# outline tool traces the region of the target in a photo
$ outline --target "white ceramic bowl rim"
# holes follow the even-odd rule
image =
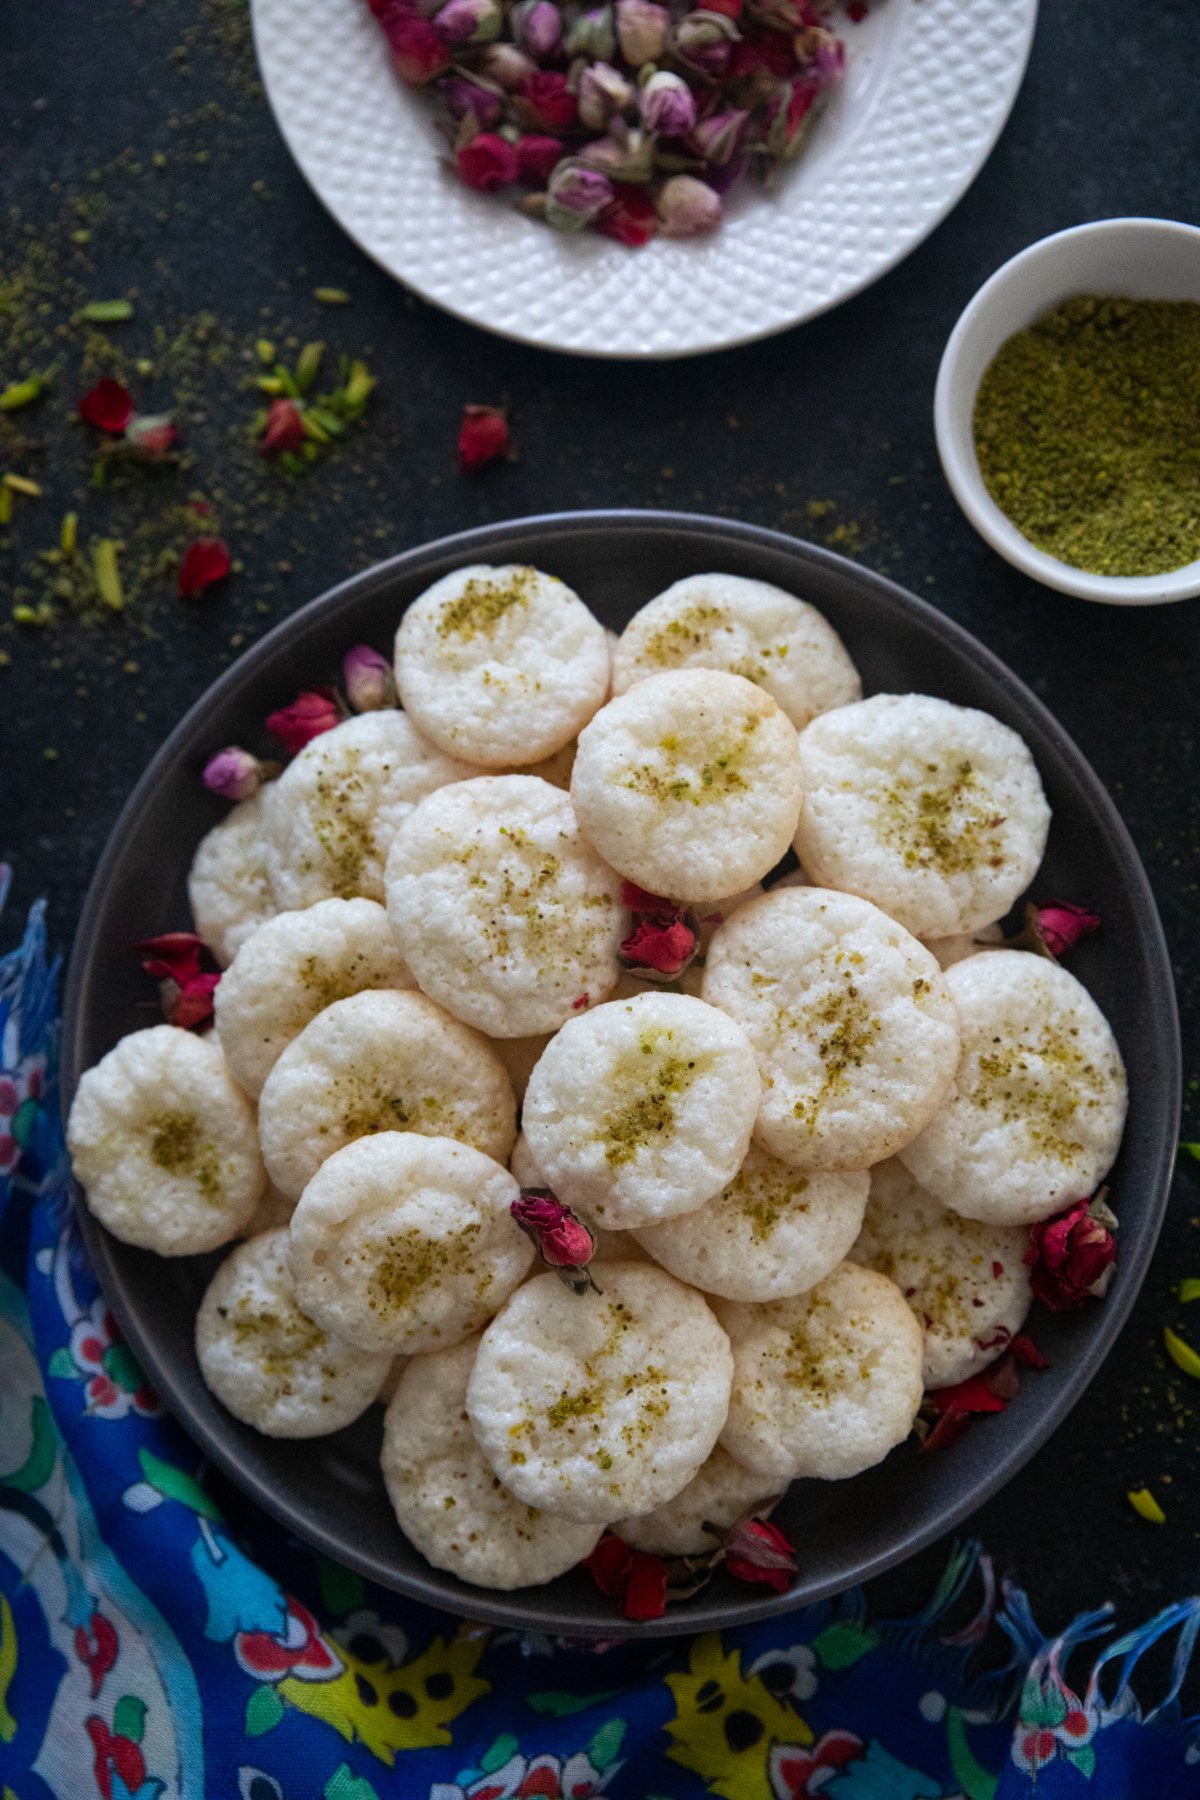
[[[974,528],[1005,559],[1042,584],[1075,596],[1117,605],[1151,605],[1180,600],[1200,594],[1200,559],[1161,574],[1135,577],[1108,577],[1078,569],[1038,549],[1022,534],[992,498],[984,484],[975,454],[972,418],[980,370],[972,381],[964,372],[964,362],[988,333],[1001,296],[1013,294],[1035,274],[1045,276],[1055,267],[1069,268],[1081,246],[1093,251],[1107,240],[1112,248],[1112,277],[1103,290],[1116,294],[1129,289],[1129,277],[1120,273],[1132,260],[1136,246],[1152,239],[1160,247],[1170,239],[1195,256],[1196,298],[1200,301],[1200,227],[1158,218],[1133,216],[1096,221],[1067,229],[1035,242],[1003,264],[976,293],[956,323],[943,354],[936,385],[934,412],[936,439],[945,475],[959,505]],[[1058,298],[1036,303],[1023,320],[1026,325],[1073,292],[1088,291],[1068,278]],[[1005,340],[1024,325],[1010,322],[994,342],[983,368]],[[1139,281],[1137,297],[1148,297]]]

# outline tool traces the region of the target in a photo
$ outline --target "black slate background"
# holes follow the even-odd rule
[[[34,0],[5,0],[0,26],[0,203],[11,210],[0,249],[0,281],[25,274],[24,296],[0,313],[0,376],[9,381],[58,354],[64,367],[51,399],[18,420],[42,445],[25,453],[0,436],[0,462],[36,474],[47,490],[0,540],[0,596],[26,583],[30,557],[56,539],[61,512],[79,507],[83,530],[116,531],[192,489],[216,499],[224,533],[244,565],[224,594],[187,609],[162,579],[119,621],[0,629],[0,857],[15,864],[14,901],[1,935],[7,946],[30,899],[48,894],[54,936],[68,942],[89,875],[118,808],[155,745],[244,642],[349,571],[431,536],[508,515],[590,506],[662,504],[741,517],[829,542],[903,582],[967,625],[1035,688],[1081,744],[1121,807],[1151,876],[1174,957],[1184,1026],[1185,1136],[1200,1137],[1197,678],[1200,601],[1148,611],[1095,607],[1041,590],[994,557],[960,517],[938,468],[930,414],[940,350],[963,304],[1001,261],[1045,233],[1092,218],[1135,213],[1197,219],[1200,46],[1193,0],[1045,0],[1029,73],[1011,121],[983,174],[950,218],[896,272],[833,314],[754,348],[662,366],[587,363],[510,345],[443,317],[399,289],[346,241],[293,170],[256,83],[241,0],[97,0],[67,13]],[[1200,1323],[1174,1300],[1173,1284],[1200,1271],[1200,1164],[1181,1171],[1152,1275],[1115,1352],[1070,1421],[974,1523],[1001,1570],[1026,1584],[1047,1627],[1108,1596],[1125,1626],[1200,1584],[1196,1390],[1163,1358],[1164,1321],[1200,1342]],[[289,484],[257,463],[246,444],[248,348],[260,331],[284,341],[318,337],[370,359],[380,383],[368,428],[305,484]],[[135,385],[146,408],[179,402],[192,463],[177,473],[145,475],[115,498],[87,492],[88,451],[70,414],[85,382],[82,333],[69,319],[80,299],[136,292],[137,318],[110,341],[155,363],[155,376]],[[521,459],[468,483],[457,473],[452,449],[462,404],[506,397],[513,407]],[[223,356],[180,382],[154,350],[155,327],[172,334],[205,309]],[[900,1604],[926,1586],[940,1552],[884,1582],[879,1604]],[[1159,1530],[1133,1516],[1124,1491],[1152,1485],[1169,1515]],[[311,300],[316,284],[348,288],[354,305],[332,313]],[[86,247],[69,240],[82,218],[93,231]]]

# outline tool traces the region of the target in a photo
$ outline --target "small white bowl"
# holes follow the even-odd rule
[[[1003,265],[975,295],[950,336],[939,368],[934,409],[937,444],[945,475],[962,510],[975,529],[1006,560],[1042,584],[1074,596],[1115,605],[1153,605],[1200,595],[1200,559],[1167,573],[1138,577],[1109,577],[1086,572],[1038,550],[1005,515],[985,488],[976,456],[972,416],[980,380],[999,349],[1012,336],[1067,299],[1079,294],[1200,302],[1200,228],[1160,219],[1134,217],[1102,221],[1069,229],[1035,243]]]

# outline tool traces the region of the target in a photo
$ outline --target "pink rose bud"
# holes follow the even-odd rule
[[[536,65],[530,57],[512,44],[498,42],[487,45],[480,55],[477,66],[479,74],[506,90],[517,90],[536,70]]]
[[[604,130],[615,116],[629,106],[634,97],[633,87],[621,73],[606,62],[601,61],[585,68],[580,76],[577,95],[578,112],[582,123],[593,130]]]
[[[779,1527],[761,1519],[751,1518],[740,1521],[731,1528],[725,1540],[725,1564],[730,1574],[743,1582],[768,1586],[780,1593],[787,1591],[797,1570],[795,1551],[790,1541]]]
[[[495,0],[449,0],[434,16],[433,25],[445,41],[452,45],[488,43],[499,35],[503,15]]]
[[[480,133],[458,149],[455,158],[455,165],[460,178],[466,185],[478,191],[490,193],[513,183],[519,178],[519,163],[515,147],[497,133]]]
[[[1029,1246],[1023,1259],[1030,1268],[1032,1293],[1053,1310],[1064,1311],[1080,1309],[1088,1298],[1101,1298],[1106,1291],[1117,1256],[1116,1240],[1107,1224],[1090,1210],[1095,1203],[1082,1199],[1061,1214],[1031,1226]]]
[[[641,130],[629,130],[621,119],[613,119],[612,135],[594,140],[581,149],[579,160],[607,175],[613,182],[638,183],[649,181],[653,173],[655,153],[654,140]],[[642,196],[651,212],[653,207],[647,196]]]
[[[396,703],[396,689],[391,664],[370,646],[358,645],[348,651],[343,661],[343,676],[347,697],[352,708],[359,713],[393,707]]]
[[[640,109],[642,121],[647,130],[663,137],[681,137],[691,132],[696,122],[696,104],[691,91],[681,77],[665,70],[654,74],[640,91]]]
[[[295,402],[289,398],[281,397],[273,401],[268,413],[264,431],[259,441],[258,450],[260,455],[272,459],[286,453],[297,451],[305,440],[302,416]]]
[[[406,5],[392,5],[381,19],[396,72],[405,83],[411,86],[422,86],[448,68],[450,58],[447,44],[430,21]]]
[[[331,729],[341,722],[341,715],[333,689],[328,686],[301,693],[290,705],[270,714],[266,721],[266,729],[280,741],[289,753],[295,754],[314,738]]]
[[[617,43],[612,8],[607,6],[586,11],[576,20],[568,34],[565,47],[569,54],[587,56],[608,62],[615,53]]]
[[[666,181],[658,197],[658,210],[664,234],[671,237],[691,237],[713,231],[719,226],[722,216],[722,204],[719,195],[705,182],[689,175],[674,175]]]
[[[697,11],[683,17],[673,31],[673,47],[680,60],[700,72],[718,78],[725,74],[731,58],[733,44],[741,40],[741,33],[732,19],[720,14]]]
[[[1031,922],[1042,944],[1052,958],[1059,958],[1074,946],[1081,938],[1098,930],[1101,923],[1100,916],[1083,907],[1063,902],[1053,902],[1036,909]]]
[[[165,459],[177,444],[179,437],[178,429],[169,414],[156,415],[133,415],[126,427],[124,437],[127,451],[145,461],[159,461]]]
[[[798,62],[807,67],[823,90],[833,87],[842,79],[845,69],[845,45],[834,32],[824,27],[810,26],[794,38],[793,46]]]
[[[591,1233],[569,1208],[561,1204],[548,1189],[523,1189],[518,1200],[512,1203],[510,1209],[513,1218],[535,1245],[543,1261],[557,1272],[574,1293],[582,1293],[593,1284],[586,1267],[594,1255],[595,1244]]]
[[[229,746],[215,754],[204,767],[202,778],[205,786],[211,791],[226,799],[237,802],[248,799],[257,792],[273,770],[273,766],[262,762],[247,751],[237,746]]]
[[[555,167],[564,155],[564,147],[561,140],[546,135],[528,134],[518,138],[516,148],[521,179],[536,188],[545,188]]]
[[[471,114],[480,129],[486,129],[498,122],[502,110],[501,97],[490,90],[464,76],[450,76],[442,83],[439,90],[451,113],[458,119]]]
[[[771,153],[787,160],[798,154],[802,144],[804,127],[819,91],[815,80],[806,76],[785,85],[780,96],[768,110],[767,146]]]
[[[534,57],[540,59],[550,56],[558,47],[562,36],[562,22],[558,7],[549,0],[519,0],[510,15],[514,40]]]
[[[560,230],[577,231],[586,227],[613,199],[612,184],[603,173],[583,167],[571,161],[564,161],[554,170],[549,183],[545,216],[548,223]]]
[[[666,8],[649,0],[616,0],[616,29],[622,55],[633,68],[660,60],[666,43],[669,19]]]
[[[741,150],[746,134],[749,116],[745,110],[729,109],[715,114],[697,123],[692,135],[694,144],[702,156],[709,162],[718,166],[726,164]]]

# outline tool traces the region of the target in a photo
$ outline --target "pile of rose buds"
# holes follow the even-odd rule
[[[644,245],[654,234],[686,238],[711,231],[721,222],[724,195],[750,170],[764,177],[799,153],[819,102],[843,74],[845,47],[826,22],[827,0],[672,0],[626,0],[588,9],[567,0],[367,0],[386,35],[397,72],[407,84],[430,91],[452,148],[452,167],[465,184],[484,193],[525,187],[520,209],[565,232],[592,228],[627,245]]]

